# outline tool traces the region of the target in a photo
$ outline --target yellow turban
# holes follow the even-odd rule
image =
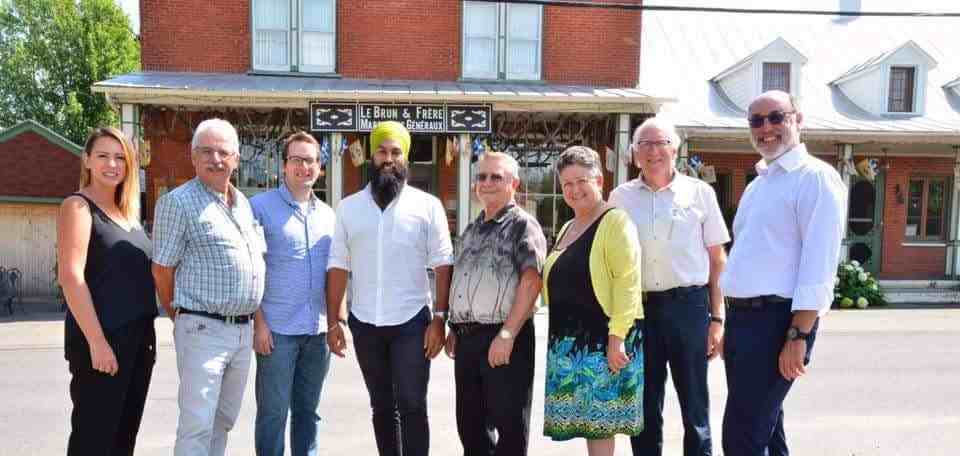
[[[395,121],[385,121],[377,124],[370,133],[370,150],[371,156],[376,152],[380,145],[384,140],[391,139],[398,141],[405,161],[408,157],[411,141],[411,137],[407,128],[400,123]]]

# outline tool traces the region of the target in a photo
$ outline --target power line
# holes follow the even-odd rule
[[[839,11],[817,10],[770,9],[700,7],[651,5],[611,2],[600,3],[590,0],[472,0],[477,2],[496,3],[527,4],[550,6],[615,9],[638,11],[694,12],[717,13],[804,15],[837,16],[868,17],[928,17],[937,18],[960,17],[960,12],[921,12],[869,11]]]

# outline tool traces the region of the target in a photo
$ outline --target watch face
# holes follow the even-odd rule
[[[787,339],[790,340],[794,340],[798,339],[799,334],[799,330],[795,327],[790,327],[788,330],[787,335]]]

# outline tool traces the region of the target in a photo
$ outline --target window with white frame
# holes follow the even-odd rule
[[[893,113],[898,112],[907,113],[914,112],[915,84],[915,67],[899,66],[891,66],[889,74],[888,104],[887,111]]]
[[[464,1],[463,8],[463,37],[462,52],[463,78],[474,79],[540,80],[542,63],[542,28],[543,12],[542,5]]]
[[[762,92],[773,90],[779,90],[790,93],[790,76],[791,64],[788,62],[763,62]]]
[[[335,71],[336,55],[336,0],[253,0],[253,70],[296,72],[331,73]]]

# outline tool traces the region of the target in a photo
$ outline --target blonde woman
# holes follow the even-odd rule
[[[150,270],[151,244],[139,222],[139,187],[137,163],[132,145],[121,132],[114,128],[97,128],[87,139],[82,158],[80,190],[67,198],[61,206],[58,224],[58,277],[66,298],[68,310],[65,317],[65,355],[71,375],[70,394],[73,405],[67,455],[129,455],[133,452],[155,359],[155,335],[153,321],[157,314],[154,284]]]

